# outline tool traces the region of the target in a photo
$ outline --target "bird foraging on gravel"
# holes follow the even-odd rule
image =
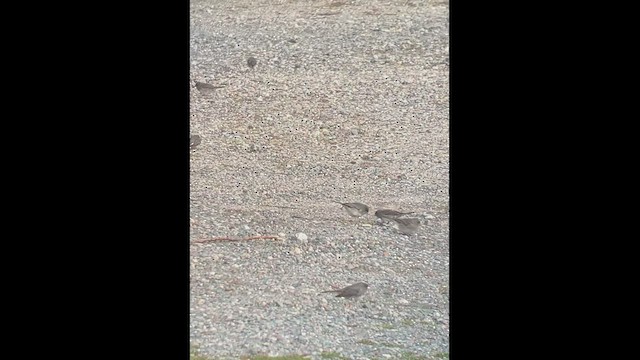
[[[196,82],[195,85],[198,91],[199,91],[204,94],[213,92],[216,88],[214,85],[209,84],[201,82]]]
[[[362,296],[366,292],[368,288],[368,284],[363,282],[359,282],[338,290],[331,290],[321,292],[326,293],[333,292],[337,293],[336,297],[354,298]]]
[[[393,220],[393,227],[403,234],[407,235],[411,235],[416,234],[418,229],[420,225],[420,220],[417,218],[397,218]]]
[[[355,217],[359,217],[368,213],[370,208],[366,205],[361,203],[356,202],[348,203],[342,203],[337,201],[333,201],[336,203],[341,204],[346,211],[349,215]]]
[[[251,56],[247,59],[247,65],[251,68],[253,69],[256,65],[257,63],[257,59],[255,57]]]
[[[391,220],[399,218],[405,215],[411,214],[414,212],[400,212],[388,209],[380,209],[375,212],[375,216],[381,219],[391,219]]]
[[[194,148],[201,143],[201,137],[198,135],[191,135],[190,138],[190,149],[192,149]]]

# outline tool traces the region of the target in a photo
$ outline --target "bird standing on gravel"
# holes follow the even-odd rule
[[[210,84],[205,83],[201,82],[196,82],[195,85],[198,91],[202,93],[203,94],[208,94],[213,92],[214,90],[215,92],[216,87]]]
[[[194,148],[201,143],[201,137],[198,135],[191,135],[190,138],[190,149],[192,149]]]
[[[339,290],[331,290],[321,292],[326,293],[332,292],[339,293],[335,296],[338,297],[353,298],[362,296],[366,292],[368,288],[368,283],[360,282],[355,284],[351,285]]]
[[[346,211],[349,215],[355,217],[359,217],[368,213],[370,208],[366,205],[361,203],[356,202],[350,203],[342,203],[337,201],[333,201],[335,202],[342,205]]]
[[[391,220],[399,218],[405,215],[411,214],[414,212],[400,212],[392,210],[386,209],[380,209],[382,210],[378,210],[375,212],[375,216],[381,219],[389,219]]]
[[[257,62],[257,60],[256,58],[251,56],[247,60],[247,65],[252,69],[256,66]]]
[[[416,218],[398,218],[393,220],[393,227],[403,234],[407,235],[411,235],[416,234],[418,229],[420,225],[420,220]]]

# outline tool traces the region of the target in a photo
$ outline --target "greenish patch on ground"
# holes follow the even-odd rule
[[[399,358],[399,359],[404,360],[427,360],[431,358],[429,358],[423,355],[419,355],[409,352],[403,352]]]
[[[348,358],[343,356],[340,354],[336,352],[322,352],[320,355],[321,358],[326,359],[333,359],[348,360]]]
[[[429,360],[430,358],[424,355],[420,355],[410,352],[404,352],[400,355],[399,359],[404,360]]]
[[[438,353],[427,356],[425,355],[420,355],[410,352],[404,352],[398,355],[400,356],[396,359],[403,360],[434,360],[449,359],[449,354],[447,353]]]
[[[358,344],[369,345],[376,345],[378,344],[373,341],[368,339],[364,339],[357,341]]]
[[[190,349],[190,360],[213,360],[205,356],[199,354],[198,351],[197,347],[193,346],[191,346]]]
[[[448,353],[437,353],[433,355],[429,356],[416,354],[411,352],[401,352],[403,353],[397,355],[394,359],[405,360],[433,360],[448,359],[449,357]],[[384,360],[384,358],[381,359],[377,358],[373,358],[376,360]]]
[[[378,343],[372,340],[368,339],[363,339],[356,342],[359,344],[368,345],[372,345],[388,347],[393,348],[399,348],[403,346],[401,345],[390,343],[383,342],[379,343]]]
[[[273,357],[264,355],[257,355],[251,357],[243,358],[243,360],[308,360],[308,357],[303,356],[299,355],[293,355],[277,356]]]
[[[409,327],[412,326],[433,326],[434,324],[434,322],[430,320],[422,320],[416,321],[407,319],[400,322],[401,325]]]
[[[449,296],[449,292],[448,285],[440,285],[438,288],[440,294]]]
[[[239,358],[242,360],[268,360],[266,359],[273,360],[308,360],[309,358],[305,356],[299,355],[295,355],[277,356],[273,357],[265,355],[254,355],[256,356],[243,357]],[[216,359],[201,355],[198,351],[197,347],[191,345],[190,352],[190,360],[214,360]],[[333,357],[330,359],[348,359],[343,357]]]
[[[434,358],[439,359],[449,359],[449,353],[437,353],[433,355]]]

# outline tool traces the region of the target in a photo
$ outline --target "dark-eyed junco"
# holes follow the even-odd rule
[[[368,288],[368,283],[360,282],[355,284],[351,285],[339,290],[331,290],[321,292],[326,293],[333,292],[338,293],[335,297],[342,297],[349,298],[360,297],[366,292]]]
[[[247,60],[247,65],[251,68],[253,69],[256,65],[257,64],[257,60],[256,58],[251,56]]]
[[[417,218],[398,218],[393,220],[393,227],[403,234],[407,235],[411,235],[416,234],[418,229],[420,225],[420,220]]]
[[[191,135],[190,138],[190,149],[192,149],[194,148],[201,143],[201,137],[198,135]]]
[[[405,215],[411,214],[414,212],[400,212],[388,209],[380,209],[382,210],[378,210],[375,212],[375,216],[382,219],[396,219],[401,217]]]
[[[335,202],[342,205],[346,211],[349,215],[355,217],[359,217],[368,213],[370,208],[366,205],[361,203],[356,202],[348,203],[342,203],[337,201],[333,201]]]

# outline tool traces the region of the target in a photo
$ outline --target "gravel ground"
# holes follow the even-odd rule
[[[191,133],[200,135],[203,141],[191,151],[191,240],[272,235],[282,238],[191,244],[191,343],[202,354],[218,359],[236,359],[257,354],[276,355],[302,354],[318,360],[336,354],[348,359],[449,358],[449,211],[448,198],[449,164],[448,1],[317,1],[305,0],[238,1],[191,0]],[[372,213],[381,207],[414,212],[423,224],[416,235],[408,236],[376,220]],[[346,299],[319,292],[342,287],[361,281],[369,284],[368,292],[359,299]],[[366,203],[372,209],[368,216],[352,218],[334,201]],[[197,90],[194,81],[215,85],[215,89]],[[258,59],[254,69],[246,65],[249,55]]]

